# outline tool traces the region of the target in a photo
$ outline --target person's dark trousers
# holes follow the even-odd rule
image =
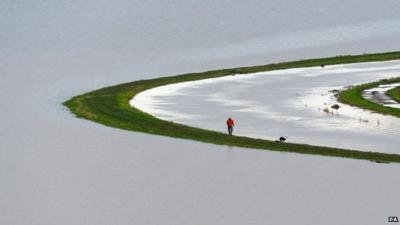
[[[228,126],[228,131],[229,135],[232,135],[233,130],[233,126]]]

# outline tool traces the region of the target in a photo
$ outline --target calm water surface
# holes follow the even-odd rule
[[[321,67],[300,68],[231,76],[174,84],[151,89],[140,93],[131,100],[131,105],[162,119],[204,128],[226,132],[225,120],[229,117],[233,117],[236,121],[234,134],[276,140],[282,136],[287,137],[289,142],[302,143],[352,149],[393,153],[400,153],[398,137],[400,133],[400,119],[390,116],[386,116],[342,104],[338,102],[332,90],[338,90],[350,85],[366,83],[395,76],[400,69],[400,61],[362,63]],[[341,107],[337,110],[331,108],[336,103]],[[388,89],[399,84],[392,84],[385,89]]]
[[[400,50],[400,2],[396,0],[376,1],[367,0],[333,1],[186,1],[93,1],[8,0],[0,2],[0,224],[14,225],[53,224],[67,225],[152,224],[216,224],[220,225],[247,224],[385,224],[388,215],[400,215],[398,199],[400,193],[399,166],[394,164],[384,165],[361,161],[247,150],[147,135],[109,128],[87,121],[75,119],[60,103],[72,96],[101,87],[128,81],[211,69],[261,64],[286,60],[343,54]]]

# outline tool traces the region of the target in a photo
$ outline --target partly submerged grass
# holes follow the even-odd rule
[[[387,92],[386,94],[392,98],[394,100],[400,103],[400,87],[399,87],[392,89]]]
[[[400,162],[400,155],[375,152],[367,152],[352,150],[292,143],[278,143],[273,141],[240,136],[230,136],[226,134],[214,131],[192,127],[159,119],[155,117],[130,106],[129,101],[131,98],[140,92],[151,88],[174,83],[220,77],[229,75],[250,73],[283,69],[315,66],[363,62],[391,60],[400,59],[400,52],[388,52],[390,53],[369,54],[350,56],[340,56],[327,58],[303,60],[258,66],[216,70],[198,73],[193,73],[147,80],[141,80],[100,89],[81,95],[72,98],[64,103],[77,117],[94,121],[109,126],[133,131],[137,131],[152,134],[199,141],[209,143],[249,148],[261,149],[285,152],[291,152],[327,156],[344,157],[348,158],[370,160],[380,162]]]
[[[400,77],[396,77],[398,78],[384,79],[379,81],[358,85],[347,89],[342,91],[338,95],[338,100],[343,103],[359,107],[365,109],[373,111],[378,113],[400,117],[400,109],[385,106],[367,100],[362,97],[362,93],[364,90],[373,88],[378,86],[382,84],[388,84],[393,83],[400,82]],[[397,93],[392,93],[395,94]]]

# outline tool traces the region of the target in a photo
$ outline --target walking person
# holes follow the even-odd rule
[[[229,135],[232,135],[233,131],[234,123],[233,119],[229,117],[227,121],[226,122],[228,130]]]

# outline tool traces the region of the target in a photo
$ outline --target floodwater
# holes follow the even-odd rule
[[[392,89],[396,88],[400,86],[400,83],[394,83],[390,84],[384,84],[380,85],[377,87],[369,89],[364,90],[362,94],[363,97],[368,100],[375,103],[394,108],[400,108],[400,103],[396,101],[386,94],[386,92]]]
[[[390,116],[386,116],[363,110],[338,103],[333,91],[342,89],[349,85],[365,83],[395,76],[400,70],[400,61],[361,63],[320,67],[300,68],[231,76],[169,85],[153,89],[140,93],[131,100],[131,105],[160,118],[198,127],[226,132],[225,120],[230,116],[236,121],[234,134],[276,140],[281,136],[288,137],[287,141],[292,142],[361,150],[395,153],[400,153],[398,137],[400,133],[400,119]],[[337,103],[341,107],[336,110],[331,107]],[[394,84],[386,89],[394,88]]]
[[[388,216],[399,216],[400,168],[397,164],[379,164],[363,161],[233,148],[131,132],[105,127],[92,122],[74,118],[61,104],[64,100],[87,91],[118,83],[188,72],[253,65],[304,58],[400,50],[400,2],[396,0],[302,1],[188,1],[167,0],[139,1],[15,0],[0,2],[0,224],[15,225],[95,225],[164,224],[168,225],[207,224],[229,225],[254,224],[355,224],[372,225],[386,223]]]

